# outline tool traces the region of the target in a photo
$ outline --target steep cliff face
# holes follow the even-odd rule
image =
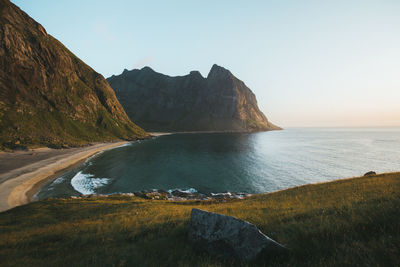
[[[125,71],[120,75],[108,78],[109,83],[116,93],[117,97],[131,119],[148,131],[169,131],[173,132],[186,131],[257,131],[276,130],[280,128],[269,122],[264,114],[259,110],[255,96],[252,92],[242,81],[237,79],[229,70],[214,64],[207,77],[203,78],[198,71],[193,71],[188,75],[184,76],[172,77],[157,73],[147,66],[140,70]]]
[[[106,141],[116,139],[133,139],[146,136],[146,132],[131,122],[118,101],[113,91],[104,77],[93,70],[73,54],[58,41],[47,33],[44,28],[8,0],[0,0],[0,148],[43,145],[52,146],[73,146],[95,141]]]

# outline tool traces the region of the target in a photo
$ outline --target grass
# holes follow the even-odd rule
[[[13,149],[22,149],[46,146],[56,148],[61,148],[65,146],[81,146],[96,142],[105,142],[120,139],[130,140],[145,136],[144,131],[140,129],[136,129],[134,124],[130,125],[129,123],[123,124],[113,118],[104,110],[100,110],[96,116],[99,118],[97,122],[83,122],[69,118],[59,111],[56,110],[50,113],[38,111],[33,115],[26,114],[10,111],[7,120],[0,121],[0,146],[0,150]],[[122,127],[114,127],[116,123],[120,123]]]
[[[328,183],[303,186],[268,194],[256,195],[244,200],[234,200],[225,202],[199,201],[172,202],[161,200],[146,200],[138,197],[114,196],[103,198],[63,199],[51,199],[21,206],[0,214],[0,266],[230,266],[234,265],[267,266],[398,266],[400,262],[400,173],[390,173],[374,176],[340,180]],[[235,259],[225,260],[211,257],[198,249],[186,239],[190,212],[193,207],[234,216],[252,222],[267,235],[290,248],[286,255],[269,255],[265,251],[251,263],[238,263]]]
[[[128,118],[116,97],[112,89],[102,75],[96,72],[77,57],[61,43],[50,35],[45,35],[39,29],[40,25],[14,5],[8,1],[0,1],[0,32],[11,32],[1,40],[2,45],[0,49],[1,58],[0,66],[7,71],[0,72],[0,150],[8,150],[32,148],[45,146],[58,148],[87,145],[94,142],[106,142],[116,140],[133,140],[148,137],[147,133]]]

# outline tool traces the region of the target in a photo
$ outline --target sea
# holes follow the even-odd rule
[[[35,196],[39,199],[54,197],[66,197],[90,194],[109,194],[156,190],[177,190],[207,194],[226,193],[230,192],[251,194],[271,192],[301,185],[357,176],[361,176],[368,171],[374,171],[378,173],[400,171],[400,128],[290,128],[280,131],[249,133],[190,133],[165,135],[146,140],[132,142],[122,146],[96,154],[81,165],[48,182]]]

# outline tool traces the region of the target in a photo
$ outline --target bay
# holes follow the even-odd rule
[[[280,131],[253,133],[203,133],[175,134],[160,136],[153,139],[131,143],[125,146],[103,152],[91,158],[80,166],[47,183],[37,195],[39,199],[51,197],[63,197],[94,193],[101,194],[124,193],[155,189],[168,190],[172,189],[193,190],[206,194],[227,192],[258,193],[270,192],[295,186],[361,175],[368,171],[387,172],[400,171],[400,128],[293,128]]]

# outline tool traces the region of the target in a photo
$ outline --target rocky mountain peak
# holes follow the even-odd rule
[[[230,71],[216,64],[214,64],[210,70],[209,75],[208,73],[207,79],[211,79],[224,77],[233,76]]]
[[[201,74],[199,71],[191,71],[189,75],[191,77],[194,79],[199,79],[203,80],[205,79]]]
[[[214,63],[206,79],[197,71],[192,71],[189,75],[173,77],[152,71],[150,74],[148,69],[134,70],[130,71],[128,76],[121,75],[108,78],[109,83],[116,93],[117,97],[132,120],[148,131],[169,131],[173,132],[188,131],[230,131],[241,132],[271,130],[280,129],[268,121],[264,114],[259,110],[255,96],[248,87],[228,70]]]
[[[141,70],[141,71],[150,72],[155,72],[152,68],[148,66],[144,66]]]
[[[191,75],[200,76],[198,75],[202,76],[200,72],[198,71],[190,71],[190,74],[188,75]]]

